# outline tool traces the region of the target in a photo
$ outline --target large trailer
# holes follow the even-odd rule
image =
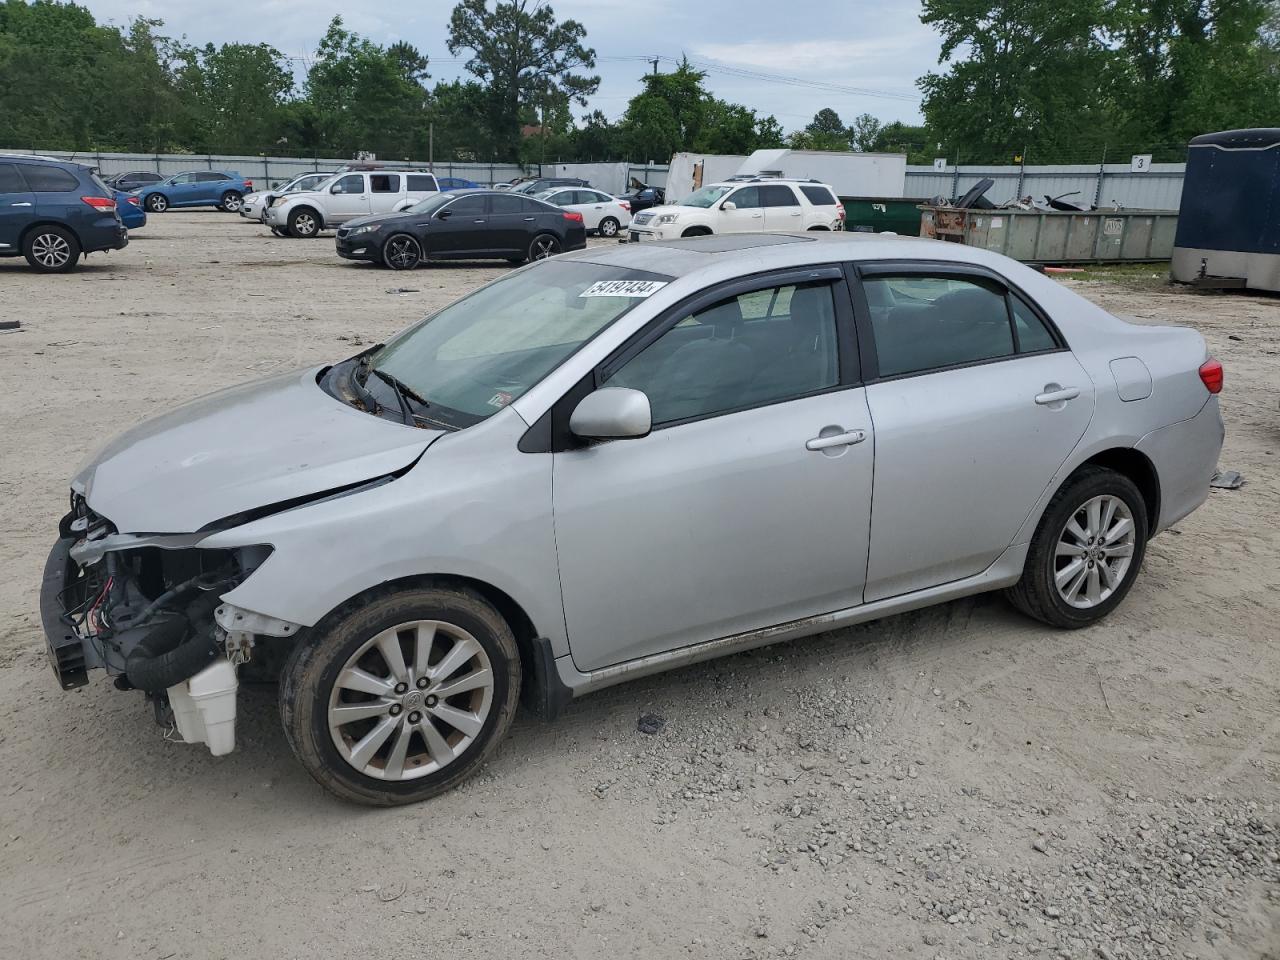
[[[1280,292],[1280,127],[1217,132],[1196,137],[1190,141],[1178,223],[1171,263],[1171,276],[1175,281],[1215,287],[1243,287]]]
[[[733,176],[761,175],[818,180],[833,187],[837,196],[884,199],[904,197],[906,173],[906,155],[849,152],[772,149],[758,150],[749,156],[711,155],[680,153],[672,157],[666,183],[666,203],[678,203],[703,185],[723,181]]]

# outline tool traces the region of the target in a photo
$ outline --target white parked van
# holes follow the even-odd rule
[[[403,200],[421,200],[439,191],[439,185],[434,175],[424,171],[375,170],[343,173],[314,191],[299,192],[276,198],[266,215],[265,222],[276,231],[300,238],[315,237],[322,229],[333,228],[349,220],[373,214],[390,213]]]

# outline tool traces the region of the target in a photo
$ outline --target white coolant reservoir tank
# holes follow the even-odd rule
[[[231,753],[235,746],[236,698],[238,685],[235,667],[228,660],[218,660],[186,681],[169,688],[168,695],[178,732],[186,743],[206,743],[214,757]]]

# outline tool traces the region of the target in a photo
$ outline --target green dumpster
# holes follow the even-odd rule
[[[928,201],[916,198],[886,198],[840,197],[845,209],[845,230],[857,232],[892,232],[900,235],[919,236],[921,224],[921,205]]]

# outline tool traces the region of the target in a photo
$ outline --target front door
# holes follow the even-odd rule
[[[369,198],[365,173],[350,173],[340,177],[329,187],[329,195],[325,204],[326,209],[325,220],[327,225],[333,226],[370,213]]]
[[[459,197],[436,213],[430,224],[426,237],[429,255],[446,256],[464,256],[489,248],[491,241],[488,230],[486,195],[468,194]]]
[[[870,602],[978,575],[1010,546],[1043,491],[1081,438],[1092,416],[1094,400],[1092,381],[1046,319],[993,278],[972,272],[883,268],[862,271],[862,304],[874,342],[874,375],[868,371],[867,399],[876,433],[875,496],[872,510],[866,600]]]
[[[35,219],[35,195],[30,191],[16,164],[0,162],[0,252],[10,253],[18,249],[20,236],[25,227]]]
[[[721,211],[714,223],[713,230],[717,233],[760,232],[765,230],[765,219],[759,186],[746,186],[734,191],[721,201]],[[733,204],[733,209],[729,209],[724,206],[725,202]]]
[[[645,438],[593,444],[553,454],[554,517],[566,624],[575,665],[587,671],[672,649],[857,605],[862,601],[874,446],[864,390],[858,383],[844,282],[827,269],[747,282],[706,296],[660,321],[661,337],[623,352],[598,372],[600,385],[638,388],[650,398],[654,430]]]

